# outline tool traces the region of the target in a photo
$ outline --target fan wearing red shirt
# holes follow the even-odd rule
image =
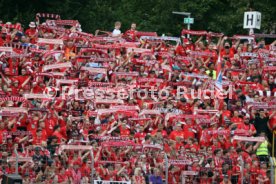
[[[61,167],[59,170],[58,174],[55,176],[54,181],[57,181],[57,183],[67,183],[68,181],[68,177],[66,173],[66,171],[64,167]]]
[[[65,139],[61,133],[60,132],[61,130],[59,125],[55,125],[53,131],[54,131],[52,135],[52,136],[56,136],[58,140],[58,143],[61,143],[62,140],[66,140]]]
[[[5,134],[9,133],[8,132],[5,126],[5,123],[2,121],[0,121],[0,144],[4,144],[2,143],[5,142],[5,138],[6,140],[5,135]]]
[[[45,128],[48,136],[51,136],[53,134],[55,125],[57,124],[58,120],[49,112],[47,117],[45,121]]]
[[[31,135],[35,135],[36,133],[37,128],[38,126],[38,122],[40,118],[39,115],[35,114],[30,114],[32,115],[31,118],[30,118],[26,121],[28,122],[27,129],[29,131],[33,134]]]
[[[42,134],[42,129],[40,128],[38,128],[36,132],[36,134],[34,134],[32,144],[35,145],[41,145],[43,140],[45,143],[47,139],[47,137],[46,136]]]
[[[248,117],[244,117],[244,123],[241,123],[237,125],[237,129],[244,130],[248,132],[250,136],[252,136],[256,134],[256,130],[254,126],[254,125],[249,123],[250,118]]]
[[[267,166],[266,162],[261,162],[260,165],[260,170],[259,170],[256,180],[260,183],[267,184],[271,183],[269,181],[269,179],[267,175]]]
[[[79,161],[75,161],[73,164],[73,168],[69,169],[70,176],[69,177],[70,181],[75,184],[80,184],[81,182],[82,177],[81,174],[81,170],[79,168],[81,164]]]
[[[184,138],[186,139],[191,138],[195,138],[195,133],[197,133],[197,130],[194,129],[196,128],[192,121],[192,119],[186,119],[186,125],[184,125],[184,130],[183,128],[184,134]]]
[[[156,135],[157,132],[161,132],[163,137],[167,137],[167,133],[164,129],[164,128],[163,124],[158,124],[158,125],[157,129],[154,129],[151,133],[152,136]]]
[[[184,56],[188,55],[186,53],[186,50],[188,50],[186,43],[188,42],[185,43],[184,41],[182,45],[178,45],[175,51],[176,55]]]
[[[128,137],[130,135],[130,131],[127,127],[126,123],[125,122],[121,124],[120,129],[120,135],[123,137]]]
[[[182,128],[182,124],[181,123],[177,123],[175,127],[175,130],[174,130],[170,133],[169,138],[173,140],[176,140],[176,137],[179,137],[184,139],[184,133]]]
[[[218,149],[214,151],[214,156],[213,160],[214,158],[214,163],[216,168],[222,168],[223,161],[221,157],[222,155],[222,150],[220,149]]]
[[[124,35],[125,35],[125,36],[128,41],[135,42],[137,40],[136,33],[137,32],[136,29],[136,23],[132,23],[131,25],[131,29],[127,30]]]
[[[135,138],[137,143],[141,144],[145,139],[146,133],[144,131],[144,127],[138,124],[137,128],[138,130],[138,132],[134,135],[134,139]]]
[[[35,44],[36,40],[36,38],[38,35],[38,29],[37,31],[36,26],[34,22],[30,22],[29,26],[30,28],[25,31],[26,37],[27,35],[30,39],[30,43]]]

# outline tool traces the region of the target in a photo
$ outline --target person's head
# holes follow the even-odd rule
[[[35,29],[36,27],[36,26],[35,22],[30,22],[29,26],[31,30],[32,29]]]
[[[39,124],[39,128],[44,129],[45,127],[45,122],[44,121],[40,121]]]
[[[215,66],[214,63],[210,63],[208,66],[210,70],[214,70]]]
[[[136,169],[135,167],[134,175],[137,176],[141,175],[141,169],[142,168],[138,167]]]
[[[115,23],[115,29],[120,29],[121,27],[121,22],[117,21]]]
[[[154,168],[153,172],[155,176],[157,176],[161,173],[160,172],[158,168]]]
[[[224,45],[224,49],[227,51],[229,51],[230,47],[230,43],[228,42],[227,41]]]
[[[176,125],[176,129],[177,131],[181,131],[182,129],[182,124],[181,123],[177,123]]]
[[[259,113],[261,117],[265,117],[265,113],[264,109],[261,109],[260,108]]]
[[[273,75],[269,75],[268,79],[268,83],[271,84],[275,83],[274,82],[274,78]]]
[[[22,68],[21,71],[21,75],[23,75],[23,76],[27,74],[27,73],[25,68]]]
[[[244,124],[248,125],[250,121],[250,117],[246,116],[244,118]]]
[[[224,175],[223,180],[224,182],[228,182],[229,180],[229,176],[228,175]]]
[[[73,165],[73,167],[75,170],[79,168],[80,167],[80,163],[77,161],[75,161]]]
[[[160,124],[158,124],[158,130],[163,130],[163,126],[160,122]]]
[[[265,46],[265,40],[263,38],[259,43],[259,48],[264,48]]]
[[[5,123],[2,121],[0,121],[0,129],[4,129],[5,127]]]
[[[248,45],[247,51],[250,52],[254,51],[253,50],[253,46],[252,45]]]
[[[19,82],[20,81],[17,80],[13,81],[13,85],[14,87],[18,87],[19,86]]]
[[[220,157],[222,155],[222,151],[219,149],[218,149],[214,151],[214,155]]]
[[[136,23],[132,23],[131,26],[131,30],[136,30]]]
[[[40,128],[38,128],[36,132],[37,136],[41,137],[40,136],[42,135],[42,129]]]
[[[261,162],[260,164],[260,168],[263,169],[267,169],[267,163],[265,162]]]

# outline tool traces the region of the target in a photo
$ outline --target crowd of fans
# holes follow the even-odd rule
[[[264,39],[253,36],[236,35],[230,38],[222,34],[203,31],[183,30],[180,38],[159,36],[154,32],[141,32],[136,30],[136,23],[131,24],[131,28],[124,33],[120,31],[121,23],[116,21],[113,33],[97,30],[95,35],[82,32],[79,21],[54,19],[60,17],[50,14],[39,14],[36,22],[31,22],[25,31],[20,24],[1,23],[0,52],[0,137],[1,151],[0,176],[16,172],[15,161],[16,151],[20,159],[18,172],[22,176],[24,183],[66,183],[78,184],[91,182],[91,165],[93,161],[93,180],[130,181],[135,184],[160,184],[166,180],[166,167],[168,167],[168,184],[187,183],[211,184],[216,183],[270,183],[269,155],[272,149],[272,131],[275,125],[275,57],[275,41],[268,46]],[[211,93],[221,93],[221,88],[228,92],[223,99]],[[78,145],[80,149],[62,149],[62,145]],[[94,159],[90,157],[90,150],[82,150],[89,144],[92,148]],[[220,89],[216,88],[218,84],[222,85]]]

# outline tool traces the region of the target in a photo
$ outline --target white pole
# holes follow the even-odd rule
[[[189,21],[187,25],[187,29],[190,30],[190,15],[189,13],[188,18],[189,20],[187,21]],[[190,38],[190,36],[191,35],[187,34],[187,38]]]
[[[16,171],[15,171],[18,176],[18,153],[15,147],[14,151],[16,155]]]
[[[254,33],[254,29],[252,27],[249,31],[249,35],[253,35]]]
[[[94,172],[94,157],[93,152],[94,151],[90,150],[91,160],[91,184],[95,183],[94,182],[93,180]]]
[[[242,157],[240,157],[241,159],[241,184],[245,183],[244,182],[244,172],[243,174],[244,168],[244,161]]]
[[[166,153],[164,154],[165,160],[165,184],[168,184],[168,158]]]

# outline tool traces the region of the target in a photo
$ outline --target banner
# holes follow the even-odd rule
[[[247,52],[244,52],[240,53],[240,56],[243,57],[258,57],[258,54],[256,53]]]
[[[137,33],[136,31],[136,36],[140,38],[142,36],[157,36],[157,33],[155,32],[144,32],[138,31]]]
[[[247,137],[239,136],[235,136],[234,135],[233,140],[243,141],[252,142],[264,142],[265,140],[265,138],[263,137]]]
[[[51,97],[46,94],[37,94],[31,93],[27,94],[27,93],[23,95],[24,98],[29,99],[50,99]]]
[[[20,24],[0,24],[0,26],[5,28],[12,29],[22,30],[22,28]]]
[[[168,160],[168,163],[172,165],[191,165],[192,163],[192,161],[188,160]]]
[[[63,40],[61,39],[51,39],[39,38],[37,42],[37,43],[52,44],[63,45]]]
[[[151,66],[149,65],[153,65],[159,62],[156,60],[145,60],[135,59],[134,63],[135,61],[135,63],[148,65]]]
[[[120,99],[97,99],[93,102],[97,104],[97,103],[100,104],[98,103],[103,104],[124,104],[124,101]],[[116,109],[111,109],[114,110]],[[111,110],[110,108],[109,110]]]
[[[80,51],[81,56],[83,53],[94,53],[92,52],[97,53],[106,53],[107,55],[107,50],[92,48],[82,48]]]
[[[78,80],[76,79],[57,79],[56,81],[57,85],[64,84],[74,84],[78,82]]]
[[[135,106],[133,105],[129,106],[121,105],[113,105],[115,106],[111,106],[110,109],[123,110],[129,111],[133,110],[134,111],[138,110],[139,111],[140,110],[139,106]]]
[[[92,57],[88,59],[90,60],[88,61],[95,62],[93,61],[98,62],[113,62],[117,60],[114,58],[104,58]]]
[[[193,35],[202,36],[207,34],[207,31],[199,31],[189,30],[183,29],[181,33],[182,35],[187,34]]]
[[[137,72],[114,72],[114,75],[119,76],[136,76],[134,77],[139,76],[139,73]]]
[[[257,34],[252,35],[256,37],[254,38],[276,38],[276,34],[259,34],[255,33]]]
[[[152,40],[156,40],[169,41],[173,41],[180,42],[180,38],[176,37],[172,37],[164,36],[160,37],[152,36],[141,36],[141,39]]]
[[[78,20],[56,20],[55,23],[56,25],[63,26],[77,26],[79,24]]]
[[[105,68],[99,68],[85,67],[81,67],[81,70],[84,70],[90,72],[88,73],[97,74],[102,74],[106,75],[107,71]]]
[[[18,162],[33,162],[33,161],[32,157],[18,157]],[[16,162],[16,157],[8,157],[7,160],[7,162]]]
[[[276,71],[276,66],[265,66],[263,69],[263,71]]]
[[[143,144],[142,147],[143,145],[143,150],[147,148],[157,149],[162,150],[163,148],[164,147],[159,144]]]
[[[46,13],[37,13],[36,16],[36,18],[49,18],[56,19],[60,19],[60,15],[56,14]]]
[[[127,53],[131,52],[138,53],[143,53],[146,52],[151,53],[153,52],[149,49],[137,48],[128,48],[127,51]]]
[[[64,51],[47,51],[47,52],[43,54],[43,59],[48,58],[46,57],[53,56],[57,61],[59,57],[63,54],[64,54]]]
[[[103,141],[111,141],[109,140],[118,141],[128,141],[129,139],[129,137],[119,137],[105,136],[100,136],[93,134],[91,134],[89,135],[91,139],[93,139]]]
[[[14,113],[28,113],[28,109],[27,108],[17,107],[2,107],[1,109],[0,107],[0,112],[5,113],[5,112]]]
[[[249,40],[254,40],[254,36],[242,35],[235,35],[231,38],[234,39],[239,39],[244,40],[245,39],[251,41]]]
[[[15,113],[13,112],[9,112],[5,111],[7,112],[1,112],[0,110],[0,116],[5,117],[16,117],[20,116],[20,113],[16,112]]]
[[[158,83],[162,83],[165,81],[163,79],[155,78],[139,78],[138,81],[139,83],[146,82],[153,82]]]
[[[209,79],[210,77],[206,75],[194,74],[186,73],[182,74],[186,77],[191,77],[203,79]]]
[[[221,37],[225,34],[221,33],[209,32],[208,31],[207,36],[214,37]]]
[[[194,171],[182,171],[182,175],[186,176],[190,175],[188,176],[194,175],[198,175],[198,172]]]
[[[115,83],[111,83],[97,82],[93,82],[89,81],[88,86],[91,87],[111,87],[115,86]]]
[[[138,115],[147,115],[145,114],[152,115],[161,115],[160,111],[158,110],[153,110],[146,109],[142,110],[142,112]]]
[[[131,184],[131,181],[113,181],[99,180],[94,180],[94,184]]]
[[[214,55],[215,54],[208,52],[206,52],[202,51],[204,52],[200,51],[192,51],[191,50],[190,55],[197,56],[213,57]]]
[[[191,62],[195,59],[192,57],[181,56],[177,56],[173,59],[178,60],[185,60]]]
[[[219,112],[218,110],[206,110],[196,109],[194,110],[195,114],[200,113],[206,114],[204,113],[209,114],[215,114]]]
[[[67,62],[65,63],[61,63],[48,65],[44,65],[42,69],[44,71],[46,71],[52,69],[68,68],[70,68],[72,67],[72,63],[71,62]]]
[[[140,146],[132,141],[109,141],[107,142],[103,142],[102,145],[104,147],[119,147],[134,146]]]
[[[13,48],[11,47],[0,47],[0,52],[13,52]]]

